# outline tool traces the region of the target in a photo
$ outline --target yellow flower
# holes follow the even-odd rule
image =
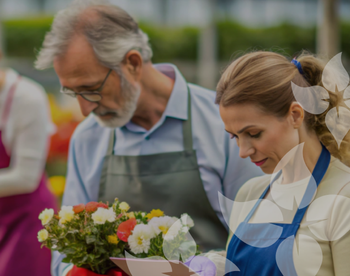
[[[123,212],[127,212],[130,208],[129,204],[125,202],[121,202],[119,205],[119,209]]]
[[[153,209],[150,213],[145,216],[149,219],[149,220],[155,217],[160,217],[164,215],[164,212],[159,209]]]
[[[135,218],[135,216],[134,212],[129,212],[128,214],[127,212],[127,217],[130,219]]]
[[[73,207],[71,206],[62,206],[61,211],[59,213],[60,221],[58,221],[62,224],[66,224],[65,223],[70,221],[74,218],[74,214]]]
[[[37,237],[39,242],[44,242],[46,239],[47,241],[47,239],[49,235],[48,231],[45,229],[43,229],[38,232],[38,236]]]
[[[117,235],[110,235],[106,237],[108,238],[107,239],[110,244],[117,244],[119,243],[119,239],[118,239]]]
[[[46,208],[45,210],[40,213],[39,218],[41,221],[43,226],[49,223],[53,217],[54,213],[54,210],[52,209],[48,209]]]
[[[58,196],[62,196],[64,192],[66,179],[65,178],[64,176],[53,176],[49,178],[49,186],[48,186],[50,190],[54,195]]]

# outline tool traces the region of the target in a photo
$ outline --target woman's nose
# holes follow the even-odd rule
[[[255,151],[252,145],[248,142],[240,141],[239,145],[240,149],[239,152],[239,156],[242,158],[246,158],[254,154]]]
[[[92,111],[98,107],[98,103],[88,101],[82,97],[78,95],[77,94],[77,99],[82,113],[85,117],[89,115]]]

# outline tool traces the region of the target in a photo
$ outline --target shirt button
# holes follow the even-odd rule
[[[150,136],[146,136],[145,139],[145,140],[149,140],[150,138]]]

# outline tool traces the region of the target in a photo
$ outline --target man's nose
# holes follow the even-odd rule
[[[242,158],[246,158],[254,154],[255,151],[251,143],[243,141],[240,141],[239,146],[239,156]]]
[[[98,107],[98,103],[88,101],[79,95],[77,95],[77,99],[80,106],[81,111],[82,113],[85,117],[89,115],[92,111]]]

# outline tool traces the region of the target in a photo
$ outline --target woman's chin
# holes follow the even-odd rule
[[[271,174],[275,173],[275,166],[273,166],[267,162],[261,166],[260,167],[261,170],[266,174]]]

